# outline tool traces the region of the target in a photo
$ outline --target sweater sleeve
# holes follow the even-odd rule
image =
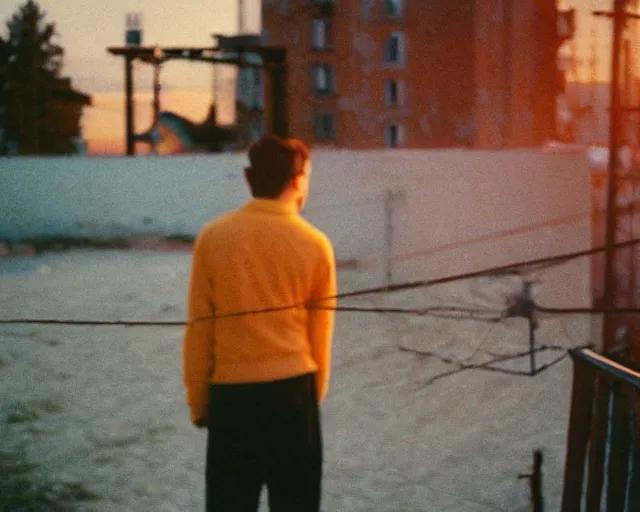
[[[189,287],[188,306],[188,323],[185,330],[183,349],[183,375],[187,398],[192,422],[206,419],[208,414],[208,387],[214,364],[214,321],[204,319],[215,314],[213,299],[212,269],[207,268],[206,245],[202,237],[198,237],[194,246],[192,267]]]
[[[330,377],[332,342],[334,327],[335,313],[334,309],[337,303],[335,296],[337,292],[336,271],[334,252],[330,242],[326,240],[324,245],[323,260],[315,280],[316,284],[310,306],[308,331],[312,354],[314,360],[318,367],[316,375],[316,384],[319,403],[323,401],[328,391]]]

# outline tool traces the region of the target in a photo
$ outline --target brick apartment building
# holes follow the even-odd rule
[[[554,0],[262,0],[263,40],[265,44],[283,46],[288,50],[288,73],[287,82],[289,126],[291,134],[310,141],[313,145],[357,149],[392,147],[419,148],[459,146],[481,148],[499,148],[535,146],[554,136],[558,88],[557,53],[562,38],[558,35],[558,14]]]

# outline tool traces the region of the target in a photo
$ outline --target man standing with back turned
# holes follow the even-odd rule
[[[337,286],[334,253],[328,237],[299,216],[307,198],[311,171],[310,150],[302,141],[268,136],[253,144],[249,151],[250,166],[244,173],[254,199],[237,210],[212,221],[203,228],[195,242],[189,296],[189,318],[184,341],[184,379],[192,421],[197,427],[208,427],[206,470],[206,509],[210,512],[253,512],[257,510],[262,486],[267,485],[270,512],[317,512],[320,508],[322,460],[322,444],[318,406],[328,389]]]

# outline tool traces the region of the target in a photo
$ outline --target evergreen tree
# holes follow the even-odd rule
[[[50,139],[45,119],[47,115],[47,104],[51,101],[62,66],[64,50],[53,41],[57,35],[54,23],[45,22],[46,14],[34,0],[27,0],[7,22],[8,35],[4,41],[0,41],[0,70],[5,69],[4,109],[4,136],[7,141],[13,141],[17,146],[19,154],[39,154],[52,152],[48,143]]]

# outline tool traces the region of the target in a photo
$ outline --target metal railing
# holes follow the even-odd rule
[[[639,371],[587,349],[576,349],[570,351],[574,366],[573,384],[565,463],[564,485],[562,499],[562,512],[578,512],[584,510],[591,512],[631,512],[640,510],[640,378]]]

